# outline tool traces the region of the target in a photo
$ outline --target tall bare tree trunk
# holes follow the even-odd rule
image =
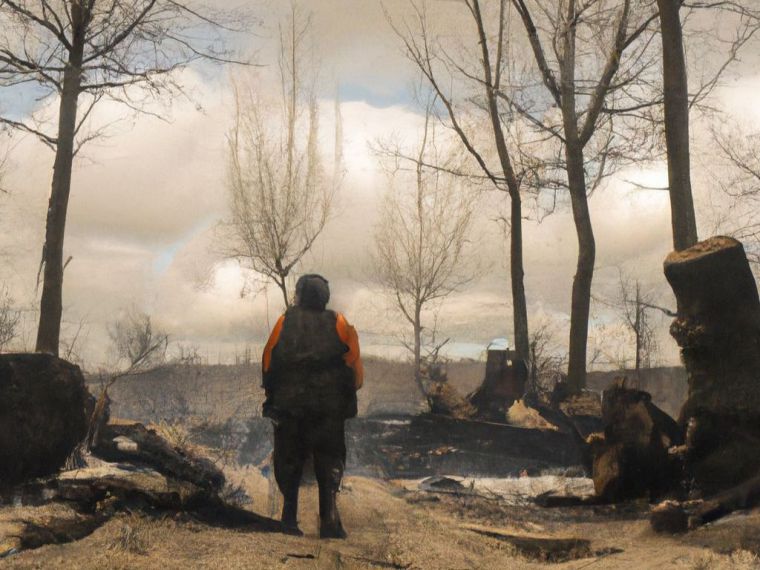
[[[527,310],[527,304],[524,285],[524,278],[522,220],[522,209],[519,183],[513,167],[503,128],[496,92],[500,87],[504,34],[504,26],[506,2],[501,0],[499,16],[499,31],[495,74],[492,70],[482,12],[478,0],[474,0],[472,7],[479,35],[489,114],[501,168],[507,183],[510,202],[510,271],[513,308],[513,327],[515,338],[515,348],[519,357],[527,361],[530,355]]]
[[[571,392],[578,392],[584,388],[586,383],[586,367],[588,328],[590,309],[591,289],[595,259],[595,240],[589,212],[584,164],[584,145],[579,134],[579,121],[576,106],[576,61],[575,57],[576,43],[576,7],[575,0],[570,0],[567,5],[560,75],[560,87],[565,145],[564,144],[569,191],[578,244],[578,256],[571,297],[571,314],[568,368],[568,382]]]
[[[78,100],[81,86],[81,69],[83,57],[85,27],[82,21],[81,9],[75,1],[72,5],[72,19],[75,23],[72,46],[64,73],[59,112],[59,126],[52,184],[46,223],[46,233],[43,254],[44,269],[39,322],[35,351],[58,355],[62,312],[63,260],[63,252],[66,218],[70,191],[76,129]]]
[[[682,28],[679,13],[681,0],[658,0],[663,48],[663,74],[665,126],[673,239],[674,249],[678,251],[688,248],[697,242],[697,232],[690,177],[689,122],[689,106],[687,74],[683,46]]]
[[[519,191],[510,197],[511,207],[510,260],[510,266],[513,312],[513,321],[515,340],[515,348],[519,357],[527,361],[530,355],[529,333],[526,296],[524,282],[523,248],[522,211],[521,197]]]
[[[643,308],[641,298],[639,281],[636,281],[636,299],[634,324],[635,344],[636,353],[635,354],[635,371],[638,373],[641,367],[642,362],[642,337],[643,333],[642,329],[643,313]]]
[[[588,329],[590,309],[591,290],[595,259],[595,242],[586,193],[582,150],[575,145],[570,136],[566,146],[566,153],[571,202],[579,249],[575,276],[573,282],[571,302],[571,319],[569,345],[568,382],[571,392],[578,392],[585,387]]]

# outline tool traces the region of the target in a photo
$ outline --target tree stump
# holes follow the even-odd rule
[[[623,378],[603,392],[602,417],[604,425],[604,437],[591,439],[593,454],[593,477],[596,494],[604,503],[644,497],[654,499],[664,496],[676,486],[679,478],[678,467],[669,457],[668,450],[672,445],[682,444],[682,433],[675,421],[651,403],[651,397],[647,392],[627,388]]]
[[[88,427],[88,419],[94,402],[87,389],[79,367],[51,355],[41,354],[10,354],[0,355],[0,487],[8,487],[31,479],[56,473],[64,464],[67,458],[78,444],[84,440]]]
[[[671,253],[664,262],[665,275],[675,294],[678,306],[678,315],[669,329],[681,349],[682,358],[688,374],[688,397],[682,409],[679,420],[687,435],[685,459],[687,473],[692,482],[695,496],[710,495],[732,487],[756,474],[760,469],[760,298],[742,244],[735,239],[720,236],[711,238],[683,251]]]

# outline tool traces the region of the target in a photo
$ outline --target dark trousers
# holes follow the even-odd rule
[[[305,461],[309,456],[313,457],[314,469],[319,488],[320,508],[330,495],[336,493],[339,489],[345,467],[346,453],[344,422],[342,418],[313,416],[300,418],[286,417],[279,420],[274,429],[274,468],[276,481],[286,503],[296,503]]]

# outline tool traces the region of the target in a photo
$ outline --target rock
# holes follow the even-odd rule
[[[681,411],[679,421],[683,427],[688,425],[685,459],[687,475],[693,496],[709,496],[729,488],[760,473],[760,301],[755,281],[741,243],[731,238],[719,236],[711,238],[683,251],[671,253],[665,261],[664,271],[677,299],[678,316],[671,325],[671,334],[679,345],[688,376],[688,398]]]
[[[94,402],[87,390],[80,368],[49,354],[0,354],[0,487],[8,487],[31,479],[56,473],[64,464],[67,458],[87,434],[88,421]]]
[[[662,496],[675,487],[679,480],[678,467],[669,455],[668,448],[682,443],[680,428],[673,419],[652,404],[650,395],[643,391],[626,388],[624,379],[603,392],[602,417],[604,428],[604,437],[591,440],[593,455],[593,476],[596,493],[602,500],[612,502],[645,497],[654,499]]]

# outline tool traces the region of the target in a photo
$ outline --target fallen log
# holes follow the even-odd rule
[[[650,517],[650,523],[655,532],[668,533],[679,533],[695,529],[703,525],[714,521],[737,510],[749,509],[760,505],[760,474],[730,489],[724,491],[706,499],[681,502],[667,501],[654,508]]]
[[[191,509],[212,499],[208,491],[188,481],[168,477],[149,467],[103,463],[97,466],[62,473],[50,482],[48,487],[54,491],[58,499],[75,503],[85,509],[94,509],[97,503],[109,497],[115,497],[123,505],[150,507],[163,510],[178,510]]]
[[[171,445],[152,430],[139,423],[127,422],[120,420],[113,420],[99,429],[99,436],[92,449],[93,454],[107,461],[116,462],[120,461],[147,466],[176,480],[188,482],[208,492],[218,493],[223,487],[225,480],[223,473],[208,459],[197,457]]]

